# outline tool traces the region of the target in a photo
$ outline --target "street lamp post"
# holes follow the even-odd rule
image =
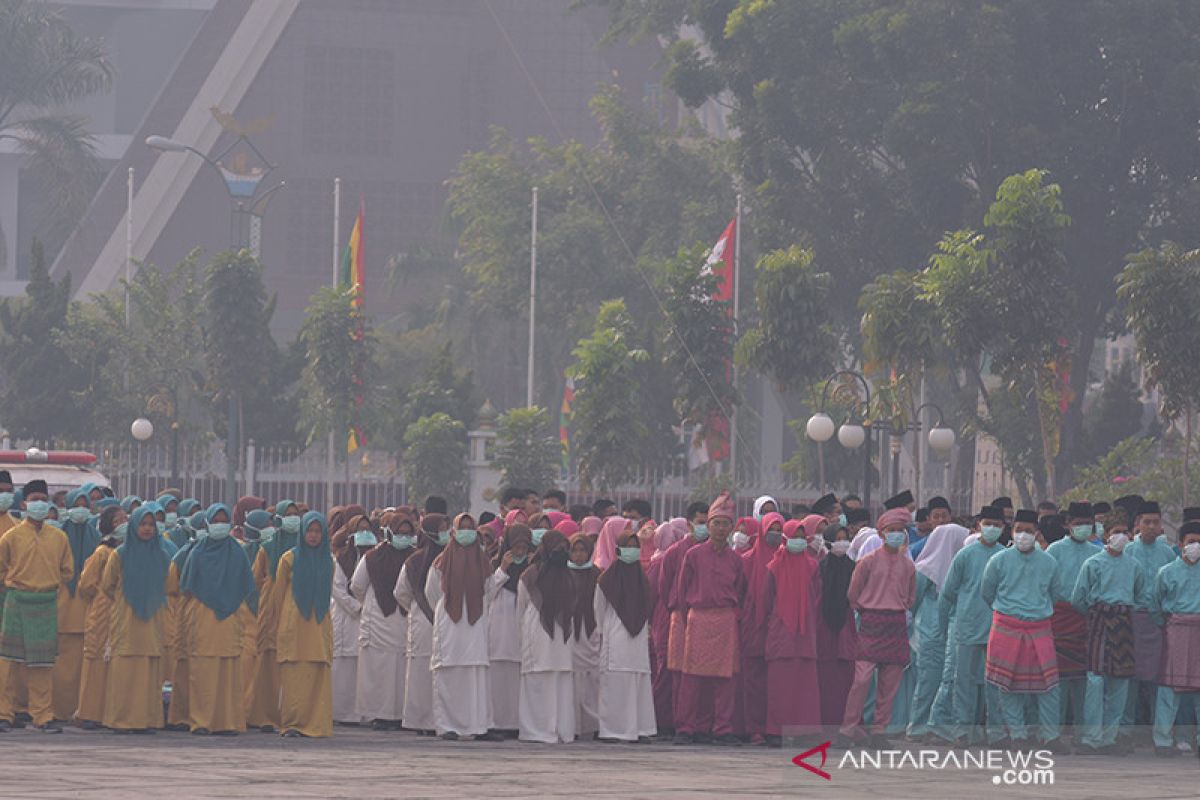
[[[139,417],[131,424],[130,431],[132,436],[137,442],[137,462],[140,467],[142,460],[142,447],[143,443],[151,438],[154,431],[154,427],[150,420],[144,417]],[[129,484],[128,488],[131,494],[135,494],[134,487],[134,469],[132,464],[129,471]]]
[[[848,423],[841,425],[837,432],[839,443],[848,449],[853,449],[867,443],[864,453],[863,502],[865,507],[870,508],[871,484],[871,456],[870,435],[871,425],[869,414],[871,393],[867,380],[860,373],[850,370],[840,370],[829,376],[825,383],[819,411],[810,418],[806,427],[807,436],[818,443],[821,472],[820,480],[824,488],[823,460],[820,456],[820,447],[834,435],[834,422],[825,411],[830,388],[836,379],[843,376],[854,378],[861,384],[865,395],[864,402],[864,422],[862,426]]]
[[[231,246],[237,249],[248,248],[257,261],[261,256],[261,221],[270,200],[278,190],[285,186],[284,180],[260,194],[257,189],[276,166],[268,161],[243,132],[238,132],[236,138],[212,158],[191,145],[160,135],[147,136],[145,145],[161,152],[188,153],[197,156],[220,176],[232,202],[231,227]],[[236,500],[236,470],[239,438],[236,393],[231,391],[228,398],[227,422],[225,494],[230,505]],[[254,156],[261,164],[249,164],[247,154]]]

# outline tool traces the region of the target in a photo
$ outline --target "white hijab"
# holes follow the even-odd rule
[[[881,547],[885,544],[884,537],[879,535],[877,529],[871,529],[872,536],[861,543],[856,560],[860,560]],[[905,556],[912,560],[911,549],[906,545],[902,550]]]
[[[916,562],[916,570],[926,576],[940,591],[955,554],[963,547],[969,531],[960,525],[949,523],[935,528],[930,534]]]
[[[873,539],[878,540],[877,530],[869,526],[863,526],[855,536],[852,541],[847,555],[853,560],[858,560],[863,554],[862,549],[867,543]]]
[[[752,515],[756,521],[761,521],[763,516],[762,507],[768,502],[774,504],[778,512],[779,504],[774,498],[768,495],[764,495],[759,497],[754,501]]]

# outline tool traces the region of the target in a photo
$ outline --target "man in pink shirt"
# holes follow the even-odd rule
[[[863,728],[863,711],[872,676],[876,674],[876,702],[874,722],[868,744],[872,747],[889,747],[885,732],[890,720],[893,701],[910,654],[906,612],[914,602],[916,589],[914,563],[905,554],[908,542],[906,528],[912,517],[906,507],[887,510],[879,519],[876,527],[885,544],[857,561],[848,591],[849,606],[858,612],[860,616],[854,679],[848,696],[843,721],[835,746],[849,748],[867,736]]]

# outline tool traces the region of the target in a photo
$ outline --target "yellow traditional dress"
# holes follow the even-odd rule
[[[109,638],[111,605],[111,599],[100,589],[106,564],[115,552],[115,547],[101,545],[88,559],[81,574],[76,595],[81,596],[87,604],[85,617],[83,645],[83,663],[80,686],[79,705],[74,717],[81,721],[99,723],[103,721],[107,686],[108,663],[106,656]]]
[[[279,619],[280,600],[277,590],[277,582],[270,574],[270,556],[261,547],[256,555],[253,567],[254,580],[259,592],[259,604],[255,642],[256,653],[255,668],[252,684],[247,689],[247,726],[263,728],[280,726],[280,669],[276,647],[276,636]]]
[[[294,730],[308,737],[327,737],[332,735],[332,683],[331,670],[333,650],[331,618],[326,610],[319,622],[315,613],[309,618],[304,617],[293,596],[292,587],[295,552],[290,550],[280,558],[274,590],[279,602],[279,622],[276,642],[282,692],[281,729]]]
[[[189,721],[188,685],[189,681],[188,658],[188,633],[185,623],[187,607],[190,601],[181,591],[179,585],[180,573],[178,564],[173,562],[169,568],[167,581],[168,623],[165,630],[167,640],[164,652],[175,661],[167,664],[172,690],[167,723],[173,727],[188,727]]]
[[[125,599],[123,588],[123,565],[120,556],[109,557],[104,573],[102,589],[111,604],[109,643],[111,655],[107,678],[107,698],[104,708],[103,724],[113,730],[142,730],[160,728],[163,723],[162,690],[162,656],[164,649],[167,608],[164,604],[147,620],[141,619]]]

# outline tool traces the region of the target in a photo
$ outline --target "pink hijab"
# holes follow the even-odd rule
[[[553,529],[562,533],[569,538],[580,532],[579,525],[572,520],[568,515],[563,515],[567,517],[554,525]]]
[[[631,521],[619,516],[614,516],[605,519],[599,535],[593,558],[594,565],[602,570],[606,568],[616,560],[616,554],[617,541],[631,523]]]
[[[586,516],[581,520],[580,527],[580,531],[586,535],[595,536],[599,534],[605,522],[601,518],[594,516]]]
[[[558,525],[564,521],[570,519],[570,514],[560,511],[551,510],[544,512],[550,523],[550,527],[554,529],[558,529]]]
[[[765,532],[777,523],[783,530],[785,521],[782,515],[776,512],[771,512],[764,516],[761,522],[761,534],[757,536],[751,547],[741,555],[747,580],[747,590],[745,604],[747,618],[757,626],[762,626],[766,622],[765,599],[767,568],[779,547],[772,548],[767,545]],[[754,523],[755,533],[759,532],[760,525],[752,518],[742,518],[738,524],[747,522]],[[749,527],[745,530],[750,533]]]
[[[660,524],[656,530],[654,538],[655,551],[652,556],[652,560],[659,560],[671,545],[685,537],[690,532],[686,518],[679,517]]]
[[[517,523],[524,524],[528,524],[528,518],[523,509],[511,509],[506,515],[504,521],[505,528]]]

